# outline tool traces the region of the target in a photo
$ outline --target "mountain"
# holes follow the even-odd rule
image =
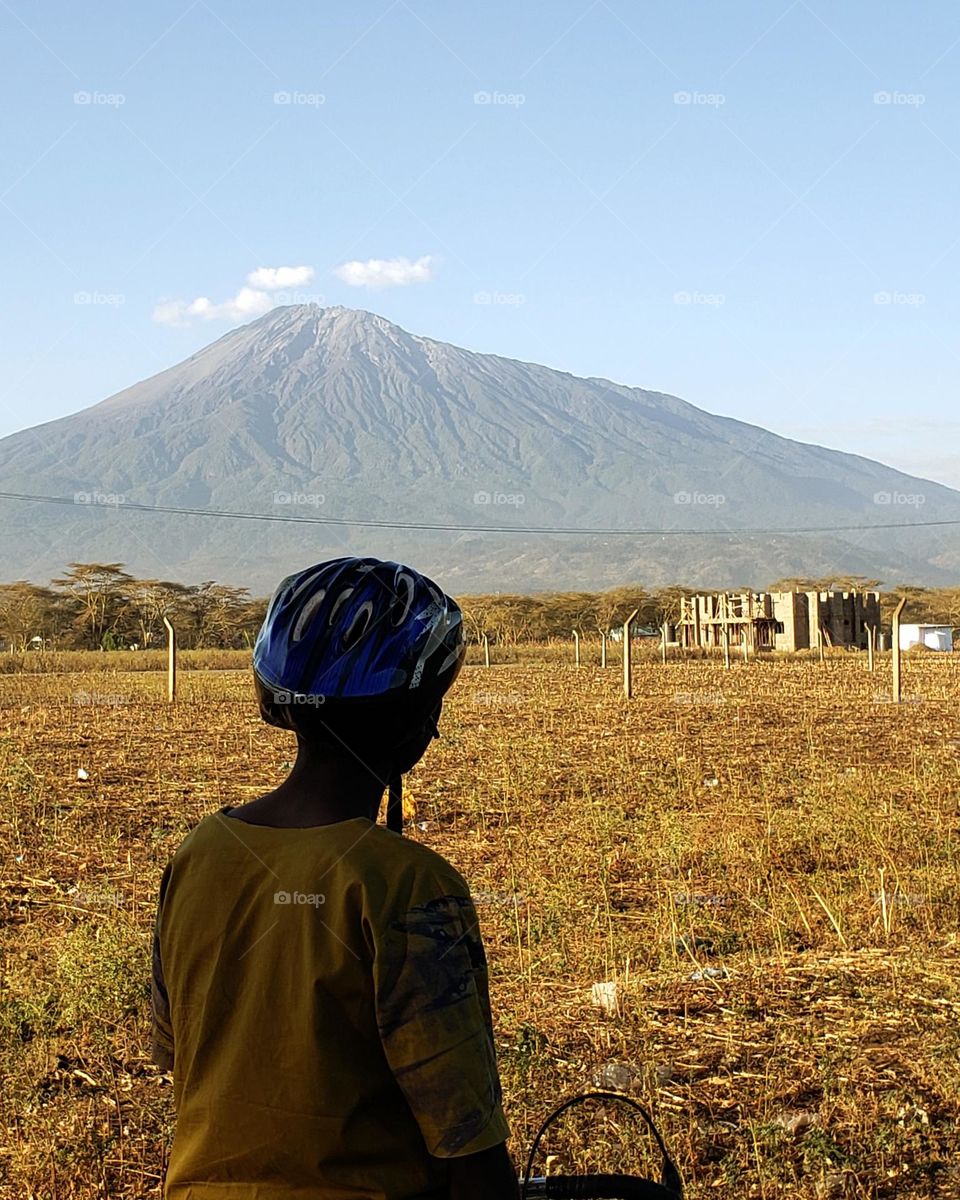
[[[876,530],[796,535],[748,535],[737,531],[960,519],[960,493],[854,455],[792,441],[745,423],[707,413],[675,397],[468,350],[412,334],[369,312],[305,305],[280,308],[227,334],[183,362],[80,412],[0,439],[0,491],[78,497],[76,506],[4,501],[0,551],[4,577],[46,581],[71,560],[123,561],[136,574],[195,582],[213,578],[267,593],[284,573],[339,553],[370,553],[410,560],[457,591],[610,586],[623,582],[762,585],[785,575],[861,574],[891,582],[953,583],[960,568],[960,534],[954,529]],[[341,526],[238,521],[215,516],[139,512],[131,503],[361,521]],[[364,526],[363,521],[510,527],[516,533],[395,530]],[[696,530],[701,536],[524,533],[523,528]]]

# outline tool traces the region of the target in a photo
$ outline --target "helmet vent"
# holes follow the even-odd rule
[[[345,650],[352,648],[364,635],[369,627],[373,612],[373,605],[371,601],[367,601],[360,608],[355,615],[349,627],[344,635],[342,645]]]
[[[322,589],[309,599],[300,612],[291,635],[291,641],[296,642],[300,641],[307,624],[326,595],[326,589]]]
[[[341,592],[334,603],[331,609],[328,620],[328,626],[333,627],[338,611],[342,605],[353,593],[355,589],[350,587]]]

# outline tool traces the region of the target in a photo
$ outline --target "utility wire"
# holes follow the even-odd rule
[[[76,506],[81,508],[127,510],[224,519],[345,527],[353,526],[399,530],[502,534],[521,534],[632,537],[718,536],[722,537],[775,536],[960,526],[960,519],[951,519],[911,522],[855,523],[845,525],[778,528],[763,527],[694,529],[618,528],[544,526],[505,526],[393,521],[358,518],[343,518],[240,512],[204,508],[178,507],[139,503],[117,499],[116,503],[81,501],[73,498],[4,492],[0,491],[0,500],[7,500]]]

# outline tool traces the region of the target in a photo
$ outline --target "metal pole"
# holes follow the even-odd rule
[[[893,613],[891,642],[892,658],[892,701],[897,704],[901,703],[902,691],[901,668],[900,633],[900,620],[902,612],[906,604],[906,598],[902,598]]]
[[[632,694],[631,650],[630,627],[632,622],[639,612],[638,608],[632,612],[623,624],[623,686],[625,698],[630,699]]]
[[[167,631],[168,661],[168,701],[172,703],[176,698],[177,675],[176,670],[176,634],[173,626],[165,614],[162,620]]]

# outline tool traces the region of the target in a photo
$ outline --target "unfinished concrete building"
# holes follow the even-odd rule
[[[821,637],[824,646],[866,648],[869,628],[880,630],[880,600],[878,592],[815,591],[763,593],[719,593],[694,595],[681,601],[681,618],[676,630],[676,641],[684,648],[722,648],[726,629],[730,647],[747,645],[748,651],[773,650],[792,651],[817,648]]]

